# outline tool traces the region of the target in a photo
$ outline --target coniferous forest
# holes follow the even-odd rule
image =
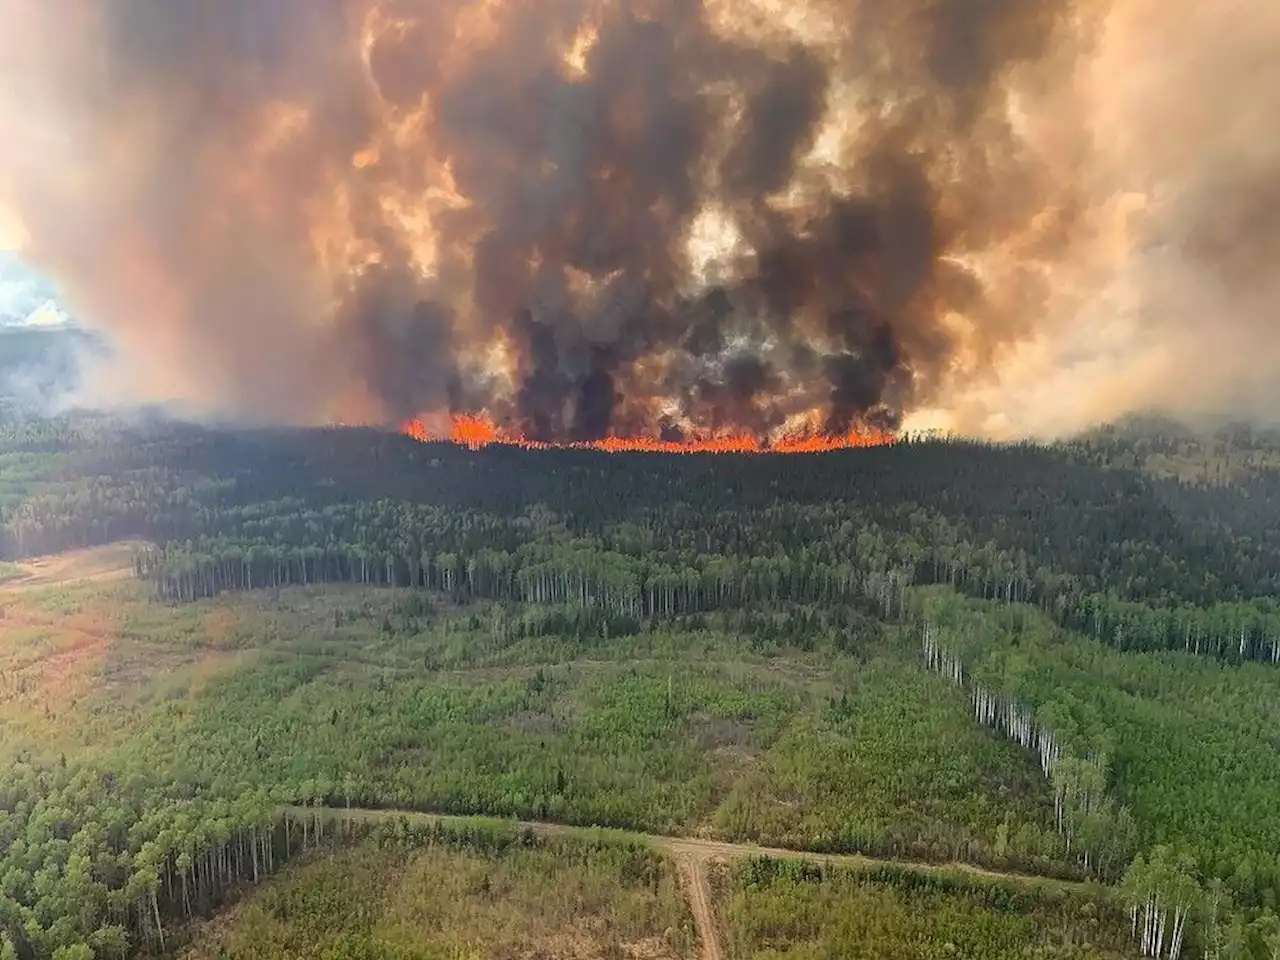
[[[233,429],[83,412],[44,419],[8,412],[0,426],[0,741],[9,774],[0,784],[0,956],[79,958],[149,954],[423,956],[538,950],[594,957],[549,932],[671,957],[696,955],[702,931],[679,892],[705,883],[725,956],[1278,957],[1280,952],[1280,441],[1237,426],[1197,432],[1160,420],[1129,424],[1049,447],[932,439],[808,456],[622,454],[429,444],[370,429]],[[699,859],[712,840],[871,860]],[[467,825],[474,816],[616,832],[578,839]],[[204,921],[235,900],[247,926],[205,943]],[[400,882],[421,892],[382,914],[355,904]],[[406,828],[402,813],[460,817],[450,828]],[[554,900],[531,881],[546,873],[580,896]],[[452,900],[429,896],[436,875],[451,877]]]

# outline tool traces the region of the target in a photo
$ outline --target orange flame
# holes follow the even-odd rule
[[[855,429],[844,435],[796,434],[770,442],[746,433],[700,437],[676,441],[641,436],[627,437],[610,436],[594,441],[567,441],[550,443],[530,440],[504,430],[483,414],[457,414],[452,416],[448,432],[431,433],[421,418],[414,418],[402,426],[403,433],[423,443],[451,442],[475,450],[494,444],[532,449],[591,449],[607,453],[640,452],[683,454],[706,453],[799,454],[888,445],[896,441],[895,435],[886,432]]]

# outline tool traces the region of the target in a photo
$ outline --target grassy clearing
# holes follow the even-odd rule
[[[970,723],[963,694],[919,670],[908,644],[891,639],[852,654],[773,648],[757,653],[721,630],[671,628],[615,638],[525,637],[512,645],[495,635],[486,606],[455,607],[437,597],[344,585],[233,594],[180,606],[155,603],[135,581],[82,581],[12,594],[6,600],[6,641],[0,652],[0,747],[76,755],[111,752],[117,766],[179,770],[198,783],[255,782],[298,800],[317,795],[350,798],[353,803],[552,820],[783,845],[946,860],[992,848],[997,831],[1033,839],[1051,812],[1028,758]]]
[[[222,649],[206,641],[209,634],[190,623],[186,611],[153,607],[144,586],[131,581],[87,578],[67,584],[38,586],[0,592],[0,756],[102,757],[144,728],[155,710],[163,704],[195,698],[211,679],[243,662],[244,652]],[[150,634],[140,633],[131,626],[138,619],[155,621],[157,628]]]
[[[549,960],[604,960],[611,957],[671,960],[692,955],[696,938],[672,864],[640,846],[560,839],[491,852],[451,843],[435,843],[422,850],[369,842],[296,866],[224,918],[209,925],[186,954],[189,960],[208,958],[363,957],[479,958],[484,957],[537,957]]]
[[[523,641],[532,662],[517,663],[472,608],[406,611],[404,593],[353,588],[308,588],[206,601],[173,609],[151,606],[128,617],[128,636],[149,642],[168,633],[195,649],[241,651],[244,668],[213,681],[198,698],[164,704],[163,721],[137,750],[211,783],[233,778],[287,784],[298,796],[350,797],[352,803],[519,817],[880,854],[951,859],[992,844],[997,830],[1044,823],[1052,811],[1027,756],[971,724],[964,695],[920,670],[910,653],[889,643],[861,658],[782,649],[766,655],[731,649],[732,639],[711,629],[575,643],[572,661],[547,662],[562,637]]]
[[[1062,960],[1108,960],[1136,956],[1128,947],[1126,916],[1108,903],[1047,888],[1029,889],[1002,882],[943,876],[927,876],[889,869],[869,871],[822,867],[790,861],[742,861],[720,868],[713,877],[729,960],[812,960],[835,957],[845,960],[1023,960],[1028,957],[1053,957]]]
[[[572,611],[529,607],[518,630],[489,604],[457,605],[435,595],[344,584],[238,593],[181,605],[159,603],[134,580],[79,578],[5,593],[5,636],[0,648],[0,758],[35,754],[46,770],[15,762],[27,778],[56,777],[68,798],[90,784],[112,811],[115,791],[146,792],[153,810],[187,830],[191,812],[250,832],[278,806],[304,802],[477,814],[916,859],[964,859],[1000,868],[1039,867],[1015,839],[1047,825],[1050,807],[1026,755],[971,723],[965,695],[922,670],[915,643],[891,630],[801,649],[776,636],[760,643],[716,620],[694,618],[612,637],[546,627],[574,620]],[[584,847],[421,850],[358,848],[310,863],[230,915],[209,936],[215,956],[655,958],[687,956],[693,933],[665,904],[680,892],[668,866],[637,872],[614,854],[594,853]],[[726,854],[708,840],[695,847],[656,844],[687,868]],[[199,883],[174,849],[162,887]],[[56,865],[62,837],[40,837],[43,860]],[[193,911],[179,898],[162,908],[189,923]],[[204,891],[197,914],[219,902],[219,891]],[[115,855],[101,839],[95,848],[103,865]],[[578,837],[551,832],[551,845]]]
[[[37,558],[21,563],[0,563],[0,584],[6,584],[9,590],[65,586],[79,582],[97,582],[124,579],[133,574],[133,557],[137,549],[147,545],[141,541],[123,541],[115,543]]]
[[[989,840],[1007,819],[1011,827],[1044,822],[1048,801],[1042,781],[1027,759],[973,724],[966,704],[944,681],[904,665],[899,656],[884,655],[841,671],[840,694],[797,717],[758,762],[745,769],[728,796],[712,815],[712,824],[725,836],[751,834],[768,843],[784,846],[819,846],[834,849],[867,849],[885,837],[896,846],[892,853],[946,859],[964,856],[966,843]]]

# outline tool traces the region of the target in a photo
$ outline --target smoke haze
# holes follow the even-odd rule
[[[0,0],[0,217],[30,263],[54,275],[74,312],[110,332],[122,355],[96,381],[103,395],[180,400],[196,410],[286,422],[399,422],[411,416],[483,411],[533,440],[747,430],[760,435],[935,423],[985,435],[1054,434],[1138,408],[1267,410],[1277,393],[1280,216],[1280,7],[1256,0],[808,0],[281,0]]]

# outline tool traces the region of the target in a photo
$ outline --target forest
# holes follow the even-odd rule
[[[499,817],[927,864],[956,863],[1089,887],[1082,906],[956,878],[924,885],[897,875],[735,862],[714,875],[718,922],[729,955],[912,955],[906,945],[936,942],[937,955],[1271,958],[1280,947],[1280,743],[1271,732],[1280,702],[1280,448],[1269,435],[1230,424],[1205,434],[1160,421],[1123,425],[1053,446],[931,439],[809,456],[608,454],[587,450],[464,449],[367,429],[257,430],[179,424],[158,414],[33,416],[10,408],[0,423],[0,749],[12,767],[0,798],[0,957],[115,957],[199,947],[199,920],[332,838],[320,810],[387,810]],[[377,842],[356,838],[334,850],[337,865],[304,864],[249,901],[289,956],[291,932],[273,927],[269,903],[365,875]],[[476,856],[503,872],[524,869],[507,852],[445,844],[447,851],[395,854],[402,870],[465,871]],[[113,575],[53,578],[48,558],[120,545]],[[662,949],[686,956],[693,938],[668,902],[662,928],[626,927],[632,941],[675,931]],[[379,957],[413,925],[395,918],[361,948]],[[885,920],[823,926],[832,912]],[[613,853],[598,855],[620,876],[630,869]],[[923,903],[940,925],[918,927]]]

